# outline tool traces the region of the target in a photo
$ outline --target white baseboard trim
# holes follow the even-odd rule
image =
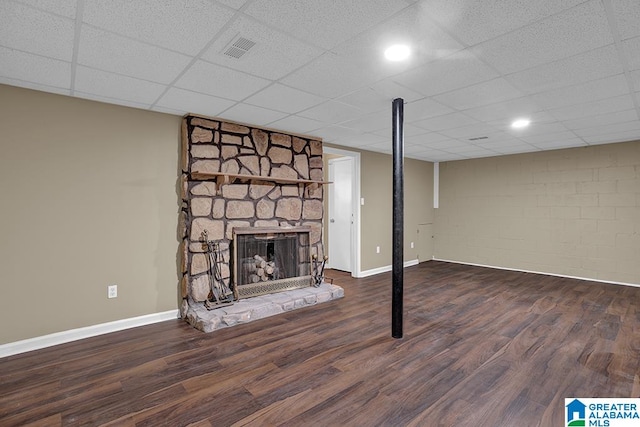
[[[640,284],[629,283],[625,282],[610,281],[604,280],[585,277],[574,276],[552,273],[527,270],[514,268],[510,268],[466,262],[451,260],[437,258],[433,258],[434,261],[439,261],[474,266],[490,268],[504,270],[538,274],[559,277],[582,280],[591,281],[602,283],[626,286],[636,287],[640,287]]]
[[[55,333],[0,345],[0,358],[27,352],[82,339],[136,327],[174,319],[178,318],[178,309],[156,313],[99,324]]]
[[[385,266],[368,270],[362,271],[355,277],[360,278],[368,277],[374,275],[390,271],[392,271],[392,265]],[[406,261],[403,263],[404,269],[411,266],[418,265],[419,261],[418,259],[413,259],[415,260]]]

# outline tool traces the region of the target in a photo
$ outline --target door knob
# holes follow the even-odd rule
[[[331,223],[335,223],[335,219],[331,218],[330,221]]]

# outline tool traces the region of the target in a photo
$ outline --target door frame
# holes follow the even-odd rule
[[[361,168],[360,159],[360,153],[343,149],[324,146],[323,153],[339,155],[352,158],[352,211],[354,216],[353,231],[351,234],[351,246],[352,250],[351,255],[351,276],[356,278],[361,277],[361,229],[360,225],[361,209],[361,198],[360,183],[361,179],[360,172]],[[327,247],[330,238],[327,234]],[[327,219],[327,215],[323,215],[323,220]],[[329,259],[329,268],[331,263]]]

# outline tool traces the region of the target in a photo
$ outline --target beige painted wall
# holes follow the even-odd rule
[[[125,318],[177,309],[177,270],[176,266],[178,201],[176,190],[180,123],[180,117],[88,101],[0,85],[0,192],[2,196],[0,226],[0,344]],[[118,284],[118,298],[107,299],[108,284]]]
[[[435,238],[435,258],[626,283],[640,284],[640,141],[553,151],[440,163],[440,208],[436,209]]]
[[[391,265],[392,257],[392,156],[343,147],[337,147],[359,152],[361,156],[361,197],[365,199],[365,203],[361,208],[361,270],[365,271]],[[405,177],[405,208],[405,242],[404,261],[408,261],[418,259],[423,262],[432,258],[430,226],[433,222],[433,163],[409,159],[405,159],[404,167]],[[429,231],[428,240],[418,234],[418,228]],[[376,253],[376,246],[380,246],[380,254]],[[409,247],[413,240],[414,248]],[[421,223],[428,226],[418,227]]]

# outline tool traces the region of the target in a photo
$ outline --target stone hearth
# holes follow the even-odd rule
[[[187,321],[196,328],[204,332],[210,332],[236,325],[250,322],[297,309],[326,302],[344,297],[344,289],[334,284],[323,283],[318,287],[308,287],[244,299],[237,301],[231,306],[223,307],[212,310],[208,310],[202,305],[195,306],[188,314]]]

